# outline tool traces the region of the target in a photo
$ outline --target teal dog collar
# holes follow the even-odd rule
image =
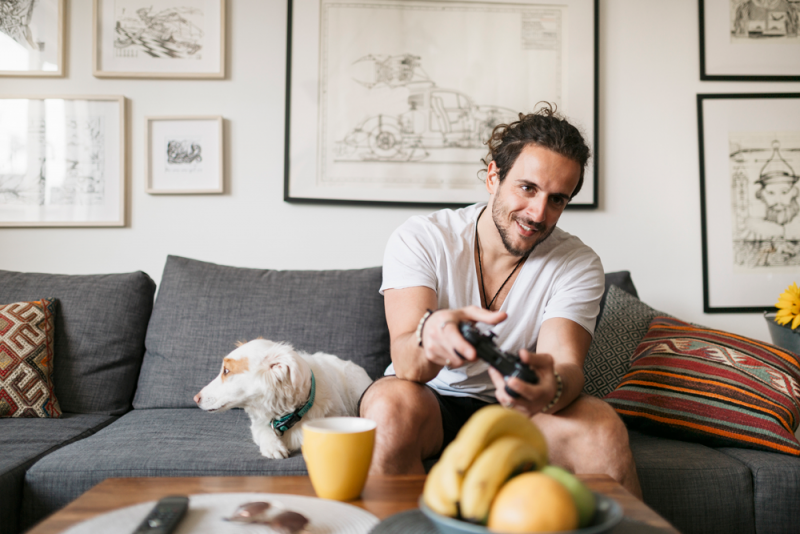
[[[311,375],[311,387],[308,401],[298,410],[292,413],[272,420],[271,425],[274,431],[280,436],[281,436],[299,422],[306,413],[312,408],[315,397],[315,378],[312,370]]]

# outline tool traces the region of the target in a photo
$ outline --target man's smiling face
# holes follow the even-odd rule
[[[516,256],[523,256],[529,253],[552,233],[580,178],[580,164],[548,149],[530,143],[522,151],[501,183],[494,162],[490,164],[487,176],[487,186],[492,196],[490,201],[492,217],[507,251]]]

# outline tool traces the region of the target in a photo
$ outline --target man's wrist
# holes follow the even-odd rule
[[[434,312],[435,310],[427,309],[425,314],[421,318],[418,324],[416,331],[416,336],[419,346],[423,348],[423,338],[422,338],[424,326],[430,317]]]
[[[557,385],[556,391],[553,398],[541,411],[543,413],[547,413],[552,408],[560,401],[563,391],[563,381],[559,373],[554,369],[553,372],[556,379]]]

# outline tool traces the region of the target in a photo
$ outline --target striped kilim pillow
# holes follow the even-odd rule
[[[58,418],[62,413],[54,389],[52,378],[54,346],[54,333],[55,299],[44,299],[39,301],[14,303],[0,306],[0,417],[27,417]]]
[[[658,317],[651,322],[648,332],[633,354],[631,367],[616,389],[604,397],[623,418],[629,428],[673,438],[700,442],[712,446],[730,446],[786,453],[800,457],[800,444],[794,435],[800,419],[800,363],[798,355],[771,345],[729,333],[697,327],[672,318]]]

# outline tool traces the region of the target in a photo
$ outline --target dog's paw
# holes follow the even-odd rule
[[[260,447],[260,451],[263,456],[268,458],[279,459],[287,458],[289,455],[289,450],[280,442],[276,444],[272,444]]]

